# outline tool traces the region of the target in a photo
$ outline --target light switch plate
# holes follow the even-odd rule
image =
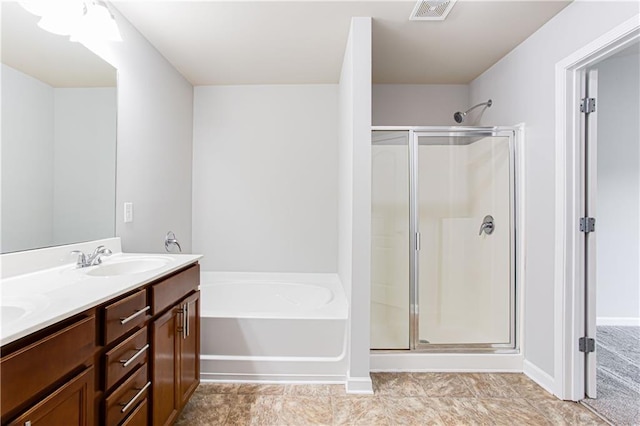
[[[127,223],[133,222],[133,203],[131,202],[125,202],[124,205],[124,222]]]

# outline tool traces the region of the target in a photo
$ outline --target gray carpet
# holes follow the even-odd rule
[[[640,425],[640,327],[608,326],[598,326],[596,337],[597,361],[597,399],[585,399],[583,402],[615,425],[623,426],[632,425]]]

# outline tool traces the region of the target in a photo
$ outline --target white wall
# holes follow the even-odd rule
[[[2,209],[0,252],[8,252],[48,246],[53,242],[52,218],[53,206],[53,171],[54,95],[53,88],[23,73],[1,64],[2,91],[1,170],[1,205],[12,205],[12,209]]]
[[[204,270],[221,271],[294,272],[335,272],[337,268],[337,98],[337,85],[250,85],[246,86],[204,86],[195,88],[194,109],[193,212],[193,250],[205,254],[202,264]]]
[[[339,116],[338,233],[338,272],[347,292],[350,308],[348,349],[349,355],[349,368],[347,380],[347,391],[372,393],[371,380],[369,376],[371,264],[371,18],[352,18],[350,31],[341,72],[339,88]]]
[[[639,243],[640,171],[640,66],[639,46],[635,45],[632,49],[635,53],[608,59],[594,66],[598,70],[597,117],[597,233],[596,237],[597,245],[597,304],[596,313],[599,324],[640,325],[640,283],[638,266],[640,259]]]
[[[87,46],[116,68],[118,72],[117,165],[116,208],[116,234],[122,238],[123,252],[164,252],[164,236],[169,229],[175,232],[185,253],[191,252],[192,219],[191,214],[192,195],[191,180],[193,113],[193,87],[116,9],[112,7],[123,41],[95,43]],[[134,222],[123,223],[123,202],[134,202]]]
[[[115,232],[115,190],[116,172],[115,168],[116,146],[116,88],[54,88],[54,135],[53,206],[53,237],[56,242],[84,241],[113,236]]]
[[[554,319],[552,314],[554,307],[554,270],[555,218],[554,193],[555,119],[555,64],[609,30],[638,13],[640,5],[636,2],[599,2],[575,1],[491,68],[470,84],[470,105],[493,98],[493,106],[485,110],[480,125],[513,125],[522,122],[526,124],[525,158],[526,164],[525,215],[525,230],[527,237],[525,244],[525,302],[524,347],[526,360],[553,380],[554,368]]]
[[[465,111],[469,104],[469,85],[463,85],[393,84],[374,84],[372,91],[372,120],[374,126],[428,125],[457,125],[453,118],[453,114],[457,111]]]

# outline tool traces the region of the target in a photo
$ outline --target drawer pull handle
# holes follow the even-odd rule
[[[125,413],[136,401],[147,389],[151,384],[151,382],[147,382],[144,386],[143,388],[139,389],[139,390],[133,398],[127,403],[123,403],[119,404],[123,406],[122,410],[121,408],[121,413]]]
[[[125,368],[129,366],[136,358],[142,354],[149,348],[149,344],[146,344],[146,345],[137,351],[132,357],[127,360],[120,360],[120,363],[123,363],[122,367]]]
[[[120,321],[121,325],[123,325],[129,322],[150,309],[150,306],[146,306],[146,307],[138,311],[137,311],[128,317],[124,318],[121,318]]]

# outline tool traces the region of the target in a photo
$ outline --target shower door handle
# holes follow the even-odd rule
[[[483,230],[488,236],[492,234],[495,228],[494,222],[494,218],[490,215],[486,215],[488,216],[485,216],[479,230],[479,234],[477,235],[482,235]]]

